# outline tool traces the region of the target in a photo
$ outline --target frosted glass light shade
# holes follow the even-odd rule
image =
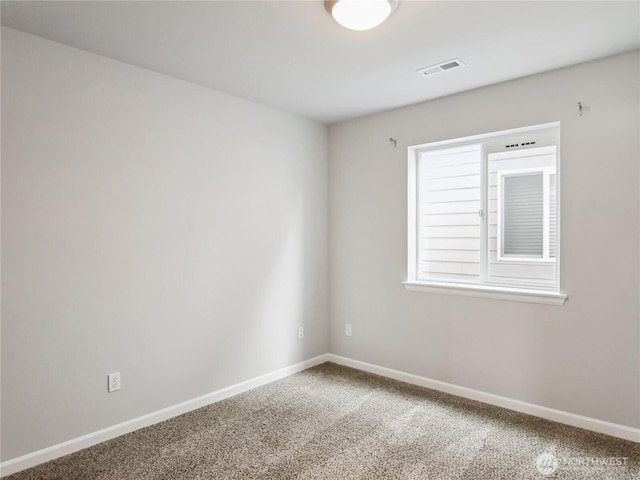
[[[397,4],[397,0],[325,0],[325,7],[337,22],[344,27],[353,30],[361,31],[373,28],[384,22],[395,8]]]

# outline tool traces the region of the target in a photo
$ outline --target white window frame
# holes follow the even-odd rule
[[[512,170],[496,171],[497,197],[497,261],[504,263],[537,263],[552,264],[556,262],[556,257],[549,257],[550,251],[550,175],[556,174],[556,167],[544,167],[540,168],[535,168]],[[503,255],[504,220],[503,211],[504,207],[503,203],[504,177],[533,174],[542,172],[543,190],[543,253],[542,257],[508,255]]]
[[[412,146],[408,147],[408,187],[407,191],[408,205],[407,230],[408,235],[407,266],[407,278],[403,283],[406,290],[460,295],[554,305],[563,305],[567,295],[560,290],[560,175],[559,121],[541,125],[519,128]],[[534,138],[536,142],[535,147],[556,145],[556,204],[557,226],[556,230],[555,285],[548,287],[521,286],[516,283],[506,285],[489,283],[488,278],[488,207],[487,203],[488,175],[488,154],[504,150],[505,143],[513,145]],[[480,283],[467,283],[452,281],[418,280],[417,274],[418,244],[418,163],[422,152],[447,148],[468,146],[482,143],[481,184],[481,214],[483,218],[481,225],[480,252],[482,274]],[[511,257],[507,261],[517,261]],[[531,262],[532,258],[527,258],[526,262]],[[528,142],[524,148],[530,148]],[[547,181],[544,187],[548,189]],[[550,225],[546,220],[545,225]]]

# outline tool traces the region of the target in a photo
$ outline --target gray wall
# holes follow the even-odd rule
[[[332,125],[329,132],[330,284],[333,353],[363,361],[507,397],[633,427],[639,427],[640,384],[639,331],[639,187],[639,55],[635,52]],[[561,124],[562,214],[561,284],[570,299],[561,307],[405,291],[401,284],[406,275],[406,146],[560,120]],[[344,323],[353,325],[353,337],[344,336]],[[588,107],[583,117],[578,116],[577,101]],[[397,149],[389,143],[389,136],[398,139]]]
[[[2,460],[7,460],[166,407],[328,352],[327,247],[327,130],[323,125],[161,75],[11,30],[2,28]],[[106,374],[121,371],[123,390],[108,395]],[[297,325],[305,326],[306,340],[297,341]]]

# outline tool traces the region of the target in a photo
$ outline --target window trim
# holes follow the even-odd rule
[[[559,291],[547,290],[541,290],[529,288],[504,287],[500,286],[464,283],[431,282],[423,281],[404,281],[403,283],[405,290],[419,292],[456,295],[523,302],[539,304],[554,305],[558,306],[563,305],[568,296],[564,293]]]
[[[556,305],[563,305],[568,295],[561,291],[560,264],[560,189],[560,174],[559,121],[544,124],[518,128],[410,146],[408,147],[407,194],[408,203],[407,216],[407,278],[403,283],[405,289],[412,291],[470,296],[533,303]],[[481,258],[481,283],[471,283],[424,280],[417,280],[418,241],[417,237],[418,225],[418,215],[417,196],[419,179],[417,170],[421,152],[443,149],[447,147],[467,147],[482,142],[483,161],[481,165],[481,207],[483,216],[488,216],[487,193],[487,164],[485,160],[491,152],[503,151],[505,140],[516,139],[523,136],[536,137],[536,147],[556,145],[556,210],[557,220],[556,239],[557,243],[555,262],[546,262],[555,264],[555,286],[537,288],[536,286],[515,284],[503,285],[488,282],[486,265],[488,261],[487,234],[487,221],[481,222],[480,254]]]

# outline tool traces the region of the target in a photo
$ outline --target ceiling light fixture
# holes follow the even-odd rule
[[[399,0],[324,0],[325,8],[339,24],[348,29],[360,31],[371,29],[383,23],[394,10],[397,6]]]

